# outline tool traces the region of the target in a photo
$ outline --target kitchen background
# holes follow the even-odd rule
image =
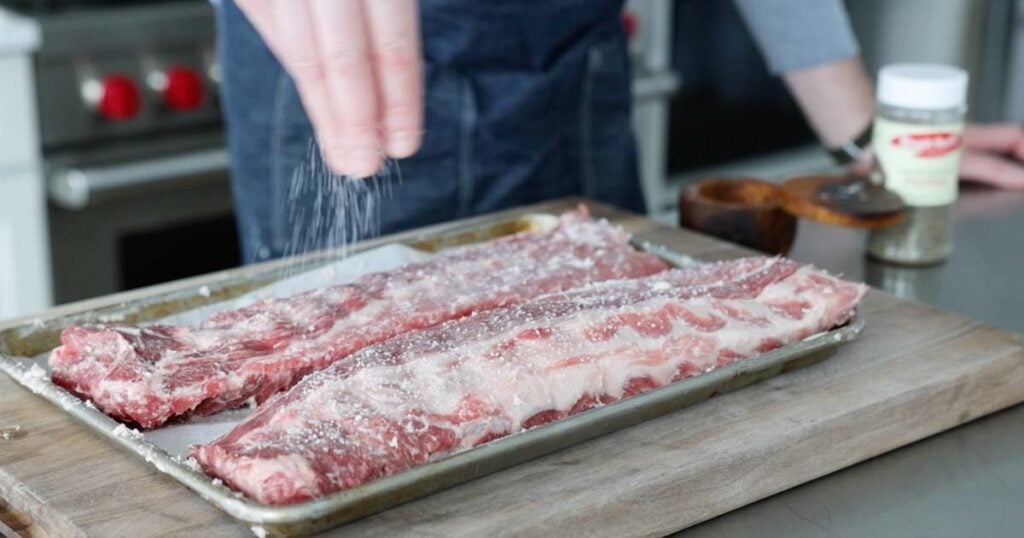
[[[31,313],[47,306],[239,265],[226,168],[227,162],[217,98],[218,82],[212,9],[206,0],[0,0],[0,318]],[[769,74],[731,2],[720,0],[631,0],[623,16],[635,60],[635,127],[640,144],[642,181],[651,215],[673,223],[678,186],[701,176],[748,175],[776,179],[831,167],[780,81]],[[933,61],[960,65],[972,72],[971,118],[1024,122],[1024,0],[848,0],[848,6],[870,71],[893,61]]]

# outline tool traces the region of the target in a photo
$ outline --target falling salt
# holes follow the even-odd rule
[[[211,291],[209,287],[205,285],[204,285],[199,288],[198,293],[200,295],[207,298],[211,296]]]
[[[7,428],[0,429],[0,440],[9,440],[13,439],[17,437],[21,430],[21,425],[15,425],[15,426]]]
[[[330,283],[334,281],[337,276],[337,271],[334,266],[330,266],[325,268],[322,275],[325,283]]]
[[[283,241],[283,255],[289,259],[285,269],[286,274],[294,274],[314,260],[309,254],[327,249],[337,249],[336,253],[346,258],[353,244],[379,234],[381,201],[391,196],[394,181],[401,181],[400,171],[395,161],[386,158],[383,168],[371,178],[358,178],[336,174],[326,165],[316,145],[311,140],[307,149],[307,160],[294,171],[288,190],[280,199],[279,213],[291,227],[289,235]]]
[[[250,526],[250,529],[256,537],[261,538],[266,538],[267,532],[265,528],[259,525]]]

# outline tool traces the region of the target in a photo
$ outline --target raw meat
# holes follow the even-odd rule
[[[780,259],[749,258],[686,270],[671,270],[641,279],[608,282],[544,296],[518,306],[484,312],[377,344],[304,379],[289,391],[277,396],[229,433],[212,443],[193,446],[192,454],[206,471],[263,504],[288,504],[327,495],[506,436],[788,344],[846,322],[867,288],[829,276],[815,268]]]
[[[152,429],[173,417],[188,414],[207,414],[244,404],[249,399],[259,402],[297,382],[304,375],[324,367],[360,349],[408,331],[425,328],[479,311],[516,304],[536,296],[592,282],[649,275],[668,268],[661,260],[631,248],[625,231],[604,221],[596,221],[577,211],[563,216],[555,230],[547,233],[524,233],[473,246],[446,251],[422,263],[412,264],[390,271],[367,275],[352,283],[282,299],[268,300],[243,309],[217,314],[198,326],[70,327],[62,333],[62,345],[49,357],[55,383],[87,397],[104,413]]]

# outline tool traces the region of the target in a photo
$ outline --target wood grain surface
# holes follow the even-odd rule
[[[861,307],[867,326],[861,337],[824,362],[713,399],[693,407],[623,430],[330,531],[331,536],[496,536],[531,535],[588,536],[659,535],[675,531],[1024,400],[1024,337],[978,324],[960,316],[871,291]],[[0,428],[20,426],[25,435],[0,442],[0,507],[0,523],[49,536],[246,536],[252,533],[183,487],[95,435],[41,399],[0,374]],[[743,250],[703,236],[663,226],[597,205],[594,213],[618,220],[644,238],[653,239],[700,257],[720,260],[745,254]],[[576,204],[578,200],[564,200],[525,209],[556,211]],[[163,286],[164,290],[197,285],[195,280]]]

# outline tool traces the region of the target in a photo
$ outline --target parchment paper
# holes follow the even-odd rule
[[[154,323],[186,325],[198,323],[215,313],[244,307],[264,299],[275,297],[285,297],[312,290],[350,282],[365,274],[387,270],[429,258],[430,254],[402,245],[391,244],[352,255],[343,260],[298,273],[294,276],[286,278],[233,299],[182,312],[154,321]],[[167,425],[157,429],[141,432],[142,438],[154,444],[173,456],[188,457],[188,447],[192,444],[211,441],[234,427],[252,412],[252,407],[223,411],[206,417],[194,417],[184,422]],[[46,370],[46,379],[50,374],[47,359],[48,353],[34,358],[15,359],[27,369],[35,365]],[[138,436],[137,432],[123,428],[117,430],[119,435]],[[210,292],[200,289],[201,294]]]

